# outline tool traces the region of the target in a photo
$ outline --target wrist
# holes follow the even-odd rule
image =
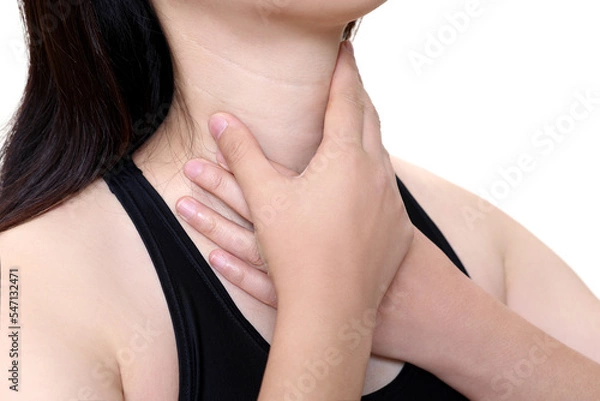
[[[341,355],[362,351],[369,355],[371,351],[375,326],[376,309],[363,307],[362,303],[351,302],[332,302],[328,299],[324,300],[308,297],[291,302],[278,305],[276,329],[283,331],[294,330],[299,333],[308,330],[308,334],[303,334],[303,340],[308,340],[308,337],[312,337],[312,341],[321,342],[335,347]]]
[[[278,301],[277,322],[302,322],[306,324],[315,324],[322,328],[336,334],[348,327],[356,328],[364,338],[372,339],[376,324],[377,308],[368,306],[365,302],[347,296],[343,299],[326,292],[317,294],[313,293],[300,295],[296,297],[283,297]]]
[[[260,400],[283,399],[282,394],[297,398],[298,394],[302,395],[307,383],[315,383],[314,389],[311,393],[311,399],[356,399],[362,391],[366,369],[372,346],[373,334],[373,327],[362,327],[357,331],[355,323],[360,315],[359,309],[347,307],[331,307],[315,304],[312,299],[301,300],[295,303],[285,303],[278,308],[276,325],[267,368],[263,382],[270,384],[262,390]]]
[[[291,308],[304,305],[320,308],[323,312],[330,311],[334,313],[357,314],[363,314],[365,310],[376,311],[385,291],[380,289],[371,288],[366,280],[358,278],[349,279],[345,263],[341,261],[326,263],[321,261],[320,263],[308,263],[297,264],[292,268],[286,266],[286,270],[300,272],[292,275],[288,274],[284,277],[279,277],[276,273],[271,276],[276,290],[278,302],[278,309],[289,306]]]

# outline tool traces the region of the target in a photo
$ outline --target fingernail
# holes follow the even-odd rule
[[[184,198],[177,203],[176,208],[178,212],[185,220],[189,220],[193,218],[193,217],[197,215],[197,208],[194,202],[190,199]]]
[[[228,123],[226,119],[219,115],[214,115],[210,118],[209,125],[209,130],[212,136],[217,140],[218,140],[224,131],[228,127]]]
[[[184,172],[187,177],[191,179],[193,179],[197,177],[203,171],[204,167],[204,163],[203,163],[198,160],[189,160],[184,166]]]
[[[227,263],[225,257],[219,253],[214,253],[210,255],[210,259],[211,263],[215,268],[219,270],[223,270],[226,266]]]
[[[222,251],[213,251],[209,256],[209,260],[212,266],[220,273],[227,276],[228,280],[233,281],[240,279],[242,274],[238,266],[234,264],[229,263],[226,257],[222,253]]]
[[[352,42],[350,40],[346,40],[344,44],[345,44],[346,49],[350,54],[354,55],[354,48]]]

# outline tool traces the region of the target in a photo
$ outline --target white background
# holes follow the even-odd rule
[[[380,113],[384,127],[384,141],[390,153],[412,162],[494,202],[539,237],[572,266],[593,291],[600,297],[599,211],[600,197],[598,174],[600,170],[600,104],[571,130],[551,151],[545,153],[531,143],[537,131],[546,125],[555,126],[557,118],[568,115],[577,95],[594,89],[600,98],[600,26],[596,2],[589,0],[480,0],[476,15],[463,25],[459,34],[446,17],[467,11],[469,0],[433,0],[411,1],[390,0],[387,4],[365,18],[355,42],[363,79]],[[24,53],[20,21],[15,0],[0,2],[0,124],[6,123],[17,104],[24,85],[27,61]],[[499,170],[516,167],[521,154],[528,154],[536,165],[511,185],[500,175]],[[436,54],[426,51],[430,36],[441,36],[445,42]],[[428,57],[430,63],[418,68],[409,60],[417,54]]]

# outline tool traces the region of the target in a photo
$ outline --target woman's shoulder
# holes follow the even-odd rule
[[[171,338],[169,314],[159,281],[150,258],[131,220],[104,180],[98,179],[82,191],[49,211],[5,232],[0,235],[0,259],[3,283],[8,280],[9,270],[17,269],[21,286],[23,330],[30,340],[22,346],[27,349],[24,363],[30,366],[35,364],[49,371],[64,371],[62,378],[52,376],[55,383],[70,381],[69,393],[60,392],[62,399],[101,399],[120,400],[123,374],[147,370],[144,366],[150,343],[161,349],[152,351],[156,358],[171,361],[171,354],[165,355],[163,349],[170,350]],[[136,358],[123,364],[123,358],[129,358],[133,349]],[[31,387],[39,387],[34,384],[30,373],[27,378]],[[28,399],[43,399],[32,395]],[[127,384],[131,388],[132,378]]]
[[[1,308],[2,332],[2,340],[13,334],[15,340],[2,349],[16,348],[10,362],[16,366],[15,383],[19,383],[22,375],[24,386],[19,388],[18,394],[28,399],[40,399],[51,393],[57,399],[80,399],[93,388],[97,399],[120,399],[121,385],[115,353],[117,336],[110,329],[109,312],[112,308],[109,294],[110,282],[101,271],[111,260],[110,255],[102,256],[101,241],[108,239],[101,221],[102,211],[97,218],[93,216],[92,206],[103,199],[103,191],[94,184],[62,204],[30,220],[0,234],[0,270],[2,286],[2,303],[9,308]],[[103,365],[105,385],[99,386],[93,375]]]
[[[131,246],[127,242],[127,219],[122,218],[125,212],[119,208],[119,204],[102,180],[96,180],[86,188],[47,211],[31,219],[0,234],[0,262],[4,271],[10,267],[18,267],[21,271],[26,288],[36,285],[36,292],[28,288],[27,295],[31,297],[52,296],[53,305],[64,307],[74,313],[86,308],[99,307],[98,303],[93,298],[101,295],[115,284],[115,275],[121,265],[129,261],[127,249]]]
[[[0,234],[0,263],[5,270],[10,266],[20,266],[27,282],[46,287],[42,292],[51,293],[57,303],[66,306],[75,301],[78,309],[70,308],[72,313],[84,308],[91,309],[101,306],[117,307],[106,294],[119,295],[118,299],[128,302],[129,307],[135,308],[136,294],[134,290],[116,294],[131,282],[146,282],[157,279],[153,274],[151,261],[133,223],[104,180],[98,179],[86,188],[50,210]],[[106,299],[101,303],[96,302],[100,296]]]
[[[119,231],[115,225],[120,221],[118,204],[102,180],[96,180],[82,191],[73,195],[51,209],[12,228],[0,233],[0,257],[4,260],[10,257],[16,264],[38,264],[51,265],[56,267],[74,264],[82,266],[72,274],[83,274],[91,271],[84,266],[110,263],[110,254],[105,252],[106,248],[111,247],[118,243]]]

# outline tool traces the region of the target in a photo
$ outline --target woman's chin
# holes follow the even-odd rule
[[[352,21],[361,18],[376,9],[388,0],[300,0],[266,0],[267,5],[263,5],[266,9],[270,9],[270,15],[298,19],[305,19],[309,22],[316,23],[320,25],[334,24],[338,25]]]

